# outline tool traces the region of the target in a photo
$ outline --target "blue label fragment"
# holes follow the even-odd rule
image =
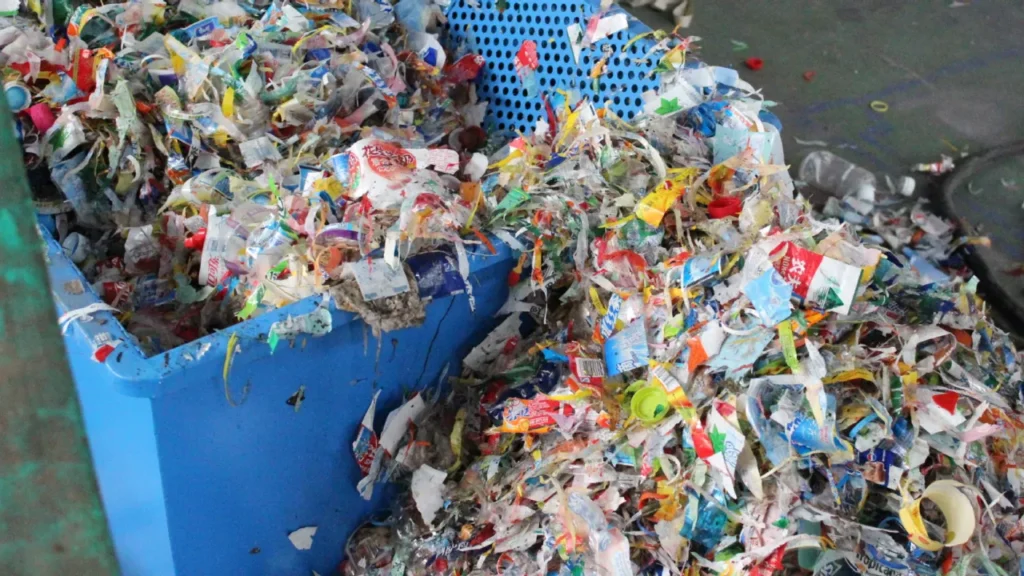
[[[648,365],[649,351],[643,318],[639,318],[617,334],[613,336],[605,343],[604,350],[605,361],[610,377],[624,372]]]
[[[197,22],[185,28],[184,31],[188,39],[203,37],[211,33],[216,29],[221,27],[217,17],[210,17]]]
[[[459,272],[456,259],[451,253],[444,251],[434,251],[417,254],[407,259],[407,263],[412,271],[416,279],[420,298],[425,301],[465,292],[465,281]]]

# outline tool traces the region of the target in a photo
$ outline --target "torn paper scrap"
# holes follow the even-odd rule
[[[346,264],[346,268],[354,275],[364,300],[371,301],[396,295],[409,291],[410,287],[404,268],[400,266],[396,269],[389,266],[384,259],[368,259]]]
[[[313,542],[313,538],[319,528],[316,526],[308,526],[296,530],[290,533],[288,537],[294,547],[298,550],[302,550],[303,551],[311,549]]]
[[[411,492],[417,508],[421,515],[425,524],[431,525],[437,512],[443,504],[443,487],[447,474],[426,465],[422,465],[413,474],[411,485]]]

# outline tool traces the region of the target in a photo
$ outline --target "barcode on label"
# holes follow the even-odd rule
[[[654,366],[651,371],[653,376],[658,380],[659,380],[667,392],[671,392],[681,387],[679,381],[674,377],[662,366]]]
[[[605,377],[605,370],[603,361],[599,359],[585,358],[575,358],[575,371],[577,376],[582,379],[601,378]]]

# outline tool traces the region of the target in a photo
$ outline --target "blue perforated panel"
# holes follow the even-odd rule
[[[495,7],[495,0],[453,0],[447,15],[451,40],[459,44],[464,43],[472,51],[483,55],[487,60],[479,86],[478,95],[489,102],[487,121],[500,130],[518,130],[525,133],[532,131],[537,119],[546,117],[540,95],[529,99],[515,69],[515,55],[525,40],[534,40],[537,44],[539,67],[536,71],[540,92],[552,93],[557,89],[574,89],[600,106],[608,100],[612,110],[624,118],[631,119],[642,109],[641,93],[657,87],[657,78],[649,74],[655,62],[641,60],[653,44],[653,40],[646,38],[633,44],[626,52],[622,52],[623,45],[636,36],[651,29],[631,16],[629,28],[596,43],[591,48],[582,50],[577,66],[570,46],[567,27],[575,23],[585,28],[587,20],[598,10],[598,3],[586,0],[564,1],[529,1],[511,0],[502,14]],[[603,55],[602,51],[607,44],[615,49],[608,62],[607,71],[599,79],[598,91],[594,90],[590,72]],[[609,14],[622,11],[616,6]]]

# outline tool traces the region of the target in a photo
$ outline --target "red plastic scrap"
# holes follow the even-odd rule
[[[764,61],[762,58],[754,57],[750,57],[745,60],[744,63],[747,68],[754,71],[757,71],[762,69],[764,65]]]
[[[739,197],[725,196],[719,196],[711,201],[708,206],[708,214],[713,219],[719,219],[737,215],[742,211],[742,201]]]
[[[955,392],[947,392],[933,395],[932,399],[936,404],[951,414],[956,414],[956,407],[959,400],[959,394]]]

